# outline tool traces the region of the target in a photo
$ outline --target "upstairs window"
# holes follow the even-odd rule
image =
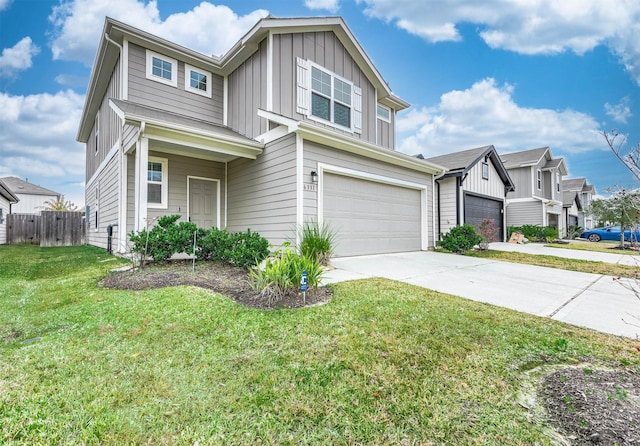
[[[482,177],[484,180],[488,180],[489,178],[489,167],[488,163],[484,163],[483,161],[482,166]]]
[[[377,104],[377,118],[389,123],[391,122],[391,112],[390,108],[380,104]]]
[[[168,160],[163,158],[149,157],[148,165],[147,186],[147,199],[148,207],[153,208],[167,208],[167,190],[168,186],[167,175],[168,177],[167,168]]]
[[[536,173],[537,189],[540,190],[541,190],[542,186],[542,173],[540,169],[537,169]]]
[[[201,95],[211,98],[212,97],[211,90],[211,75],[210,73],[191,66],[185,63],[185,90]]]
[[[298,58],[297,84],[297,112],[316,120],[324,122],[335,127],[345,129],[359,134],[362,130],[362,90],[351,82],[307,60]]]
[[[177,68],[178,64],[176,60],[149,50],[146,51],[146,78],[175,87],[177,87]]]
[[[94,136],[95,150],[95,154],[97,155],[99,151],[99,139],[100,129],[99,110],[95,117],[94,128]]]
[[[556,189],[559,194],[560,191],[560,173],[558,172],[556,172]]]

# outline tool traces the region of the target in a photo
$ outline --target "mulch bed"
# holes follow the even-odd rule
[[[542,402],[550,416],[553,423],[572,445],[640,445],[640,374],[623,369],[615,370],[601,370],[571,367],[554,372],[544,378],[539,391]]]
[[[248,270],[213,262],[196,262],[194,271],[192,261],[170,261],[147,265],[141,269],[114,272],[100,282],[100,286],[107,288],[117,289],[140,290],[173,286],[186,285],[199,287],[211,290],[232,298],[237,302],[248,307],[261,309],[296,308],[320,304],[328,301],[331,297],[331,291],[325,287],[320,287],[315,290],[310,288],[307,292],[304,301],[302,293],[294,292],[283,297],[274,303],[250,287]]]

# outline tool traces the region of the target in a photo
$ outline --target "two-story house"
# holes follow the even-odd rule
[[[436,217],[437,233],[441,235],[451,230],[452,227],[464,224],[473,225],[478,232],[483,220],[488,219],[493,220],[496,228],[496,241],[504,241],[506,235],[505,204],[507,193],[513,191],[515,187],[494,146],[492,145],[448,154],[430,158],[426,161],[443,166],[448,170],[443,176],[436,178]]]
[[[563,158],[554,158],[549,147],[541,148],[511,153],[501,154],[503,163],[515,185],[515,190],[507,193],[507,226],[534,225],[557,227],[560,235],[564,235],[565,227],[562,216],[563,212],[563,193],[562,178],[568,173]]]
[[[578,219],[576,224],[586,230],[593,229],[596,224],[592,215],[590,214],[589,209],[593,197],[596,193],[595,186],[588,184],[588,183],[586,178],[575,178],[571,179],[563,179],[563,190],[569,192],[575,192],[579,198],[581,208],[578,213]]]
[[[113,247],[121,253],[127,250],[127,233],[150,226],[157,216],[177,214],[204,227],[225,227],[232,231],[255,230],[276,246],[297,237],[295,229],[310,219],[329,224],[337,233],[336,256],[429,249],[435,244],[434,175],[443,174],[444,168],[395,151],[395,113],[410,106],[393,93],[341,17],[280,19],[269,17],[261,20],[222,57],[207,56],[107,17],[91,77],[77,138],[86,145],[86,167],[87,243],[106,247],[106,226],[115,224]]]

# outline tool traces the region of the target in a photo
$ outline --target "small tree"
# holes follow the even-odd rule
[[[497,228],[494,219],[483,219],[479,226],[479,234],[482,238],[482,240],[479,244],[480,250],[488,250],[489,244],[496,241]]]
[[[51,199],[44,202],[44,211],[77,211],[77,206],[68,200],[65,200],[64,195],[59,195],[56,200]]]
[[[616,224],[621,226],[621,237],[620,241],[621,247],[624,246],[624,230],[635,226],[640,223],[640,191],[629,191],[624,189],[620,189],[612,193],[610,198],[593,200],[589,207],[589,211],[599,222],[607,222],[611,224]]]

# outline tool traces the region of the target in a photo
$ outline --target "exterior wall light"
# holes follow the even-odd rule
[[[312,183],[317,183],[318,181],[318,173],[315,171],[311,171],[310,174]]]

